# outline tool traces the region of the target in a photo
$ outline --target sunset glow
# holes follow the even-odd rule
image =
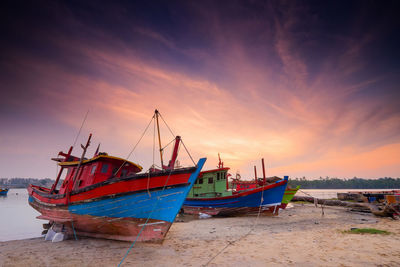
[[[45,1],[39,6],[9,6],[6,17],[7,25],[1,63],[0,134],[0,177],[20,177],[55,178],[56,165],[49,159],[72,144],[87,110],[89,114],[78,142],[83,143],[90,132],[94,134],[94,140],[89,150],[90,157],[100,141],[102,150],[116,156],[126,157],[149,122],[155,109],[159,110],[175,134],[179,134],[195,159],[207,157],[206,170],[217,166],[219,153],[233,175],[238,169],[244,178],[252,179],[254,164],[261,168],[261,158],[265,158],[268,175],[315,178],[326,176],[344,178],[361,177],[365,178],[400,177],[400,68],[398,28],[400,23],[390,5],[376,9],[375,2],[355,2],[351,5],[338,7],[338,15],[327,11],[335,5],[343,5],[334,2],[312,6],[300,1],[256,3],[236,2],[227,8],[222,2],[169,2],[139,5],[105,4],[85,4]],[[152,125],[148,133],[130,159],[147,168],[152,164],[153,129]],[[192,162],[181,147],[180,162],[187,166]],[[172,137],[165,126],[162,130],[165,145]],[[77,145],[74,154],[81,155],[81,150]]]

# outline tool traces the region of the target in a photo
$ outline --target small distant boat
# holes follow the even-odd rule
[[[191,214],[201,214],[229,216],[243,214],[260,212],[275,215],[277,215],[286,188],[288,177],[270,184],[263,186],[238,190],[233,190],[229,188],[228,173],[229,168],[224,168],[222,161],[219,158],[219,164],[217,169],[210,170],[201,172],[193,187],[190,191],[184,203],[183,208],[184,213]]]
[[[372,203],[373,202],[377,202],[382,203],[386,200],[384,196],[391,195],[400,195],[400,190],[391,190],[387,189],[389,190],[382,190],[360,191],[355,191],[343,193],[337,193],[337,196],[339,200],[352,200],[360,202],[364,202],[367,201]]]
[[[9,190],[8,188],[0,188],[0,196],[7,196],[7,194]]]
[[[139,173],[143,167],[127,160],[96,151],[95,155],[89,159],[84,158],[86,151],[91,139],[91,134],[85,146],[82,145],[83,151],[81,158],[71,156],[72,146],[67,153],[59,152],[60,157],[54,159],[61,168],[55,182],[51,188],[32,185],[28,187],[30,205],[42,214],[37,218],[50,221],[53,229],[57,229],[66,233],[70,236],[74,235],[128,241],[162,241],[167,233],[182,205],[184,200],[192,186],[205,162],[205,158],[200,159],[195,167],[175,168],[181,138],[176,135],[172,158],[166,167],[161,161],[161,169],[157,169],[154,165],[145,173]],[[57,185],[64,170],[68,171],[64,181],[57,191]],[[157,127],[159,114],[156,109],[153,119],[157,120]],[[162,151],[160,142],[160,156],[162,161]]]

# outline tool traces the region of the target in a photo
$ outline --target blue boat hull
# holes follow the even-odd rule
[[[231,215],[241,213],[247,213],[253,211],[258,211],[261,205],[261,210],[278,214],[276,207],[280,205],[288,182],[285,180],[275,184],[241,192],[228,197],[202,198],[189,198],[185,200],[183,206],[185,213],[193,214],[204,213],[211,215]]]
[[[2,189],[0,192],[0,196],[7,196],[7,194],[9,190],[10,189]]]
[[[180,209],[185,198],[190,189],[189,185],[148,192],[144,192],[137,194],[133,194],[86,203],[75,205],[71,205],[67,208],[71,214],[96,216],[97,217],[124,218],[128,218],[147,219],[150,215],[150,219],[163,221],[172,223]]]

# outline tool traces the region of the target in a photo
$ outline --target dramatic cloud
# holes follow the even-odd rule
[[[3,126],[0,132],[0,177],[54,177],[55,165],[48,159],[72,144],[85,114],[90,111],[79,142],[83,142],[90,131],[94,134],[93,151],[99,141],[103,150],[117,156],[126,157],[148,124],[155,108],[159,109],[174,133],[181,135],[194,158],[208,157],[207,168],[213,168],[217,163],[218,152],[234,174],[239,169],[243,177],[252,177],[253,164],[260,166],[261,157],[265,158],[269,175],[315,178],[325,176],[376,178],[386,176],[398,177],[400,172],[400,111],[398,38],[395,30],[399,25],[395,12],[396,2],[389,2],[385,8],[376,3],[352,2],[339,14],[330,13],[332,2],[328,7],[294,2],[249,3],[239,1],[227,6],[212,2],[200,3],[114,4],[47,2],[29,6],[10,6],[5,14],[6,21],[5,42],[2,46],[4,53],[0,62],[1,78],[0,119]],[[148,168],[153,160],[153,123],[148,133],[130,159]],[[168,144],[173,138],[167,127],[163,126],[163,145]],[[188,166],[191,161],[181,147],[180,161]]]

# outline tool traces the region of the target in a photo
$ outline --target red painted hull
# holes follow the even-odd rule
[[[36,203],[32,203],[31,206],[43,214],[37,218],[47,219],[64,226],[64,230],[69,237],[74,237],[74,229],[76,235],[125,241],[134,241],[142,229],[142,232],[136,241],[149,242],[162,242],[165,236],[172,224],[168,222],[159,220],[149,219],[145,227],[143,227],[147,219],[127,218],[95,217],[96,216],[72,214],[66,208],[54,207],[47,207]]]
[[[53,205],[66,205],[72,203],[77,203],[101,198],[106,196],[143,191],[149,189],[160,188],[164,186],[172,186],[187,183],[191,172],[187,172],[185,173],[181,173],[170,175],[163,175],[157,176],[153,175],[149,178],[143,177],[140,179],[133,179],[117,180],[114,182],[111,180],[106,183],[97,186],[95,185],[85,190],[72,191],[69,200],[65,194],[57,198],[51,198],[45,193],[49,193],[49,189],[37,186],[31,185],[28,188],[28,194],[41,202]]]

